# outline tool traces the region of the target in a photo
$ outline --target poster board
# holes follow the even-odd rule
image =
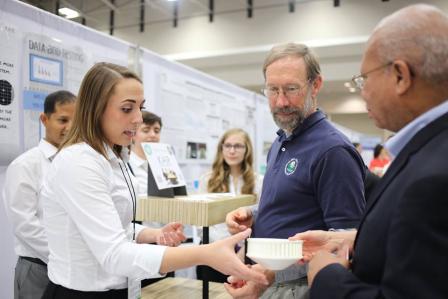
[[[165,59],[147,50],[142,50],[142,75],[144,83],[145,98],[147,102],[146,108],[162,117],[163,126],[161,141],[173,145],[177,160],[185,177],[189,191],[195,191],[199,178],[210,169],[216,153],[217,145],[222,134],[227,130],[233,128],[242,128],[248,133],[255,146],[257,130],[256,107],[255,93],[210,76],[188,67]]]
[[[257,167],[256,171],[261,175],[264,175],[266,170],[267,156],[268,152],[277,136],[278,127],[275,123],[272,116],[269,106],[267,98],[261,95],[257,94],[256,97],[257,109],[256,107],[257,117],[257,137],[255,149],[257,151],[258,161]]]
[[[39,121],[39,116],[43,109],[43,103],[47,94],[61,89],[68,90],[77,95],[82,79],[87,71],[95,62],[106,61],[128,66],[128,52],[132,45],[89,28],[18,1],[0,0],[0,37],[5,44],[0,51],[0,83],[8,89],[3,97],[9,105],[0,105],[0,165],[7,165],[19,154],[38,144],[40,138],[44,137],[44,130]]]

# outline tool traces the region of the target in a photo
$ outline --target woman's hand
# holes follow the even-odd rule
[[[180,223],[176,222],[172,222],[159,229],[159,233],[156,236],[156,242],[158,245],[162,245],[174,247],[179,245],[181,243],[186,240],[186,238],[183,232],[183,225]]]
[[[203,245],[203,254],[202,259],[204,263],[224,274],[231,275],[238,277],[247,281],[253,281],[259,284],[266,285],[268,284],[266,276],[260,272],[249,268],[240,260],[235,252],[235,245],[250,236],[251,230],[248,229],[244,231],[222,240],[217,241],[211,244]]]

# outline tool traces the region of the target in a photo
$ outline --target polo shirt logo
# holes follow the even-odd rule
[[[290,175],[294,173],[297,168],[298,163],[298,159],[294,158],[292,158],[292,159],[288,161],[285,167],[285,174],[289,176]]]

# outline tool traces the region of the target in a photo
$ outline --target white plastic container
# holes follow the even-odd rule
[[[248,245],[247,256],[264,267],[271,270],[282,270],[299,261],[302,257],[302,247],[303,241],[299,240],[295,241],[291,241],[287,239],[261,238],[248,238]]]

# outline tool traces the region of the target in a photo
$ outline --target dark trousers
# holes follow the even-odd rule
[[[127,289],[112,290],[100,292],[87,292],[70,289],[64,287],[59,285],[57,285],[50,281],[41,299],[128,299],[128,294]]]
[[[197,266],[196,270],[197,278],[198,280],[202,280],[205,278],[212,282],[222,283],[227,282],[227,279],[228,275],[226,275],[210,267],[206,266]]]

